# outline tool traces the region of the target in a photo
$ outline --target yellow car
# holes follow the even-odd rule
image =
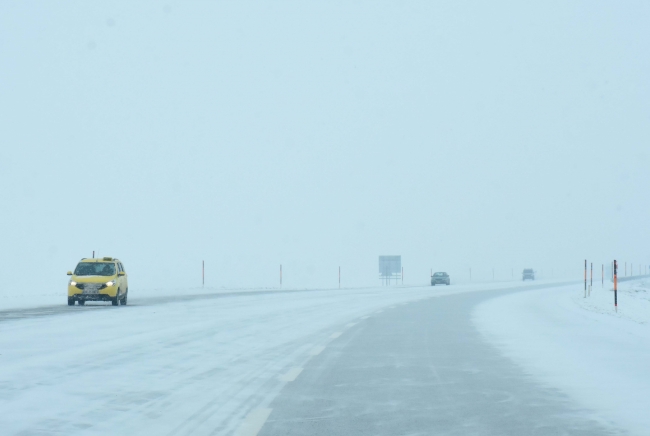
[[[111,301],[113,306],[123,305],[127,305],[128,287],[127,276],[122,263],[117,259],[109,257],[101,258],[85,258],[80,261],[73,272],[69,271],[67,275],[71,276],[68,286],[68,305],[72,307],[77,301],[79,305],[84,305],[86,301]]]

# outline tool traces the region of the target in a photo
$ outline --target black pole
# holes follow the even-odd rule
[[[615,309],[617,312],[617,262],[618,261],[614,260],[614,287],[615,305]]]

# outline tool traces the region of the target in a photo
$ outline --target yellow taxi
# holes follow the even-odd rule
[[[68,271],[67,275],[71,276],[68,286],[68,305],[73,306],[76,302],[80,305],[84,305],[86,301],[111,301],[113,306],[123,305],[127,305],[128,289],[127,275],[122,262],[118,259],[110,257],[104,257],[102,258],[84,258],[77,265],[74,272]]]

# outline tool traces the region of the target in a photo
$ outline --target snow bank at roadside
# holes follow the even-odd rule
[[[604,314],[645,324],[650,323],[650,279],[645,278],[640,280],[623,282],[618,283],[618,310],[615,312],[614,303],[614,297],[613,284],[605,282],[604,287],[599,284],[594,286],[591,293],[588,297],[584,298],[584,287],[582,294],[577,293],[572,296],[572,301],[580,307],[584,309],[597,313]]]
[[[647,324],[649,303],[646,282],[629,282],[622,285],[618,314],[613,310],[613,294],[607,287],[593,290],[590,298],[583,298],[583,285],[577,285],[522,292],[493,299],[478,306],[472,316],[475,324],[488,340],[540,382],[562,390],[585,408],[593,410],[597,419],[628,431],[633,434],[646,435],[650,426],[650,414],[646,413],[650,405],[650,324]]]
[[[282,292],[291,291],[305,291],[305,288],[279,288],[275,287],[241,288],[211,287],[195,287],[191,288],[166,288],[130,289],[129,294],[129,300],[133,302],[160,297],[173,297],[199,295],[260,293]],[[55,292],[26,292],[22,290],[0,293],[0,310],[6,310],[41,307],[66,304],[66,290],[65,286]],[[479,282],[440,287],[441,286],[431,287],[432,292],[439,293],[469,292],[481,290],[504,289],[525,286],[532,286],[559,282],[555,280],[549,280],[523,283],[519,281],[491,282]],[[356,292],[373,289],[381,289],[398,291],[413,288],[422,288],[422,285],[403,285],[405,286],[340,288],[341,291],[352,290]],[[325,288],[312,288],[311,291],[330,291],[339,289]],[[111,304],[109,303],[91,303],[95,304]],[[424,288],[429,288],[425,284]]]
[[[56,292],[28,293],[17,292],[0,294],[0,310],[6,310],[24,308],[30,308],[66,304],[66,291],[65,288]],[[224,293],[222,294],[253,292],[280,290],[277,288],[226,288],[200,287],[198,288],[191,288],[177,289],[173,288],[141,289],[129,293],[129,300],[163,297],[215,294]]]
[[[65,293],[61,292],[45,292],[41,293],[21,294],[16,293],[8,294],[0,294],[0,310],[4,310],[36,307],[58,305],[65,303]]]

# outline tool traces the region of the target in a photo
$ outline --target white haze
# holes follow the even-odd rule
[[[281,263],[286,287],[336,287],[340,265],[344,286],[377,285],[377,255],[402,254],[406,284],[427,283],[430,269],[450,271],[453,280],[467,280],[470,266],[476,280],[509,279],[528,266],[549,275],[580,278],[585,257],[599,265],[612,259],[650,265],[648,232],[650,173],[649,2],[632,2],[377,2],[46,2],[0,2],[0,237],[2,271],[0,294],[65,290],[65,272],[94,251],[123,259],[133,288],[201,286],[201,260],[206,262],[206,285],[217,287],[276,287]]]

